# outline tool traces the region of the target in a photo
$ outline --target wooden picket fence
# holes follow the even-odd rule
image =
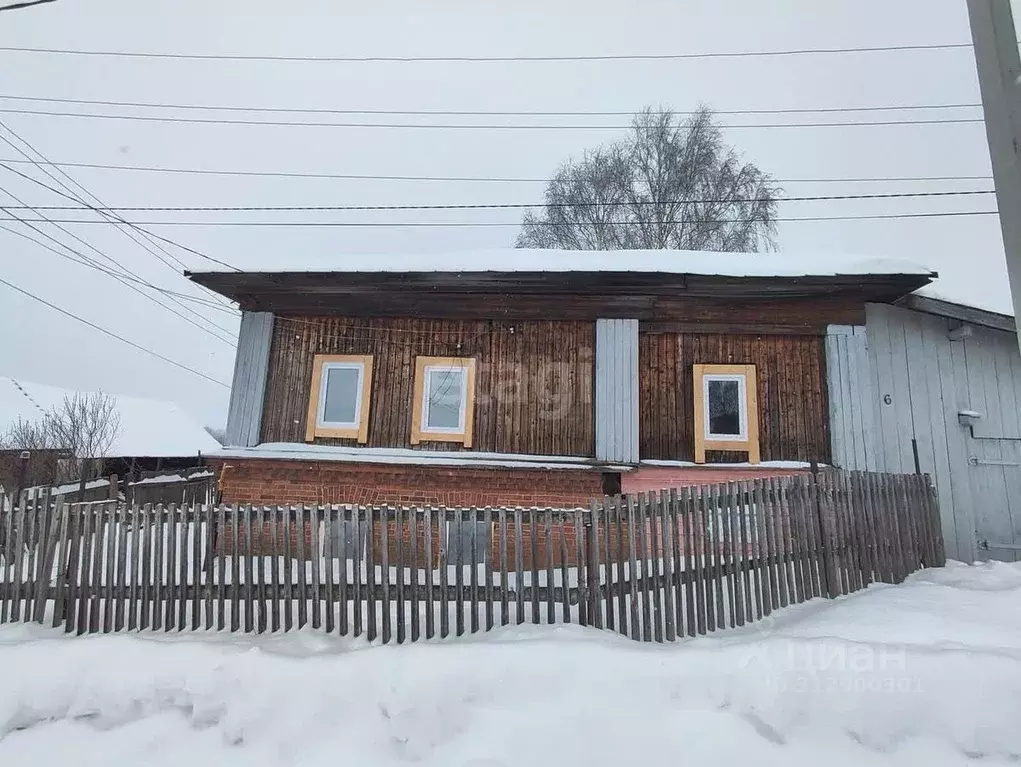
[[[831,472],[688,488],[594,501],[589,509],[473,509],[330,506],[130,506],[116,501],[58,506],[43,496],[24,501],[16,510],[0,509],[0,622],[44,622],[78,634],[143,630],[276,632],[305,627],[396,643],[471,633],[516,623],[577,623],[617,632],[644,641],[670,641],[756,621],[787,605],[854,592],[875,581],[898,582],[919,568],[945,563],[935,491],[926,476]]]

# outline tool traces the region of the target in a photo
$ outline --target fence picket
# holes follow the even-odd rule
[[[353,529],[353,514],[351,505],[346,504],[338,508],[338,534],[333,540],[337,542],[339,548],[335,551],[338,568],[337,586],[339,607],[338,628],[340,636],[347,636],[349,629],[349,593],[348,589],[349,569],[348,564],[349,558],[353,558],[354,554],[349,557],[348,544],[349,534]],[[274,583],[277,577],[274,573]]]
[[[389,507],[382,507],[378,511],[380,532],[380,588],[382,609],[381,610],[381,639],[384,644],[389,643],[392,637],[390,567],[389,546],[389,521],[390,511]]]
[[[651,613],[649,571],[650,553],[647,526],[648,518],[647,509],[648,493],[640,493],[637,498],[636,509],[637,545],[637,572],[633,577],[637,580],[640,598],[641,616],[641,626],[640,637],[645,641],[652,641]]]
[[[561,586],[562,619],[566,623],[571,623],[571,598],[569,558],[569,549],[567,541],[567,535],[566,512],[559,511],[560,548],[561,564],[560,570]],[[609,574],[609,563],[607,563],[607,571]]]
[[[506,508],[500,508],[498,512],[500,548],[500,580],[501,592],[500,596],[501,608],[501,625],[505,626],[510,624],[509,603],[508,563],[507,516]]]
[[[522,624],[525,620],[523,550],[523,537],[522,533],[523,511],[517,507],[514,511],[515,559],[515,603],[516,611],[515,624]]]
[[[395,593],[396,609],[396,640],[399,645],[406,641],[405,586],[406,563],[404,548],[405,513],[402,507],[398,506],[393,509],[395,526],[395,541],[396,589]]]
[[[56,505],[56,510],[59,514],[59,533],[54,586],[54,605],[52,627],[57,628],[66,618],[67,579],[69,570],[68,565],[68,552],[69,540],[73,534],[70,530],[70,511],[68,505],[64,503],[62,497],[57,496]],[[0,517],[3,517],[3,506],[0,500]],[[134,629],[135,625],[129,621],[129,630]],[[134,602],[134,592],[131,600]]]
[[[439,572],[440,576],[439,595],[440,621],[440,634],[441,638],[449,637],[449,625],[450,609],[448,589],[449,577],[449,564],[447,536],[446,508],[441,506],[438,510],[438,527],[437,540],[439,551]],[[518,551],[520,551],[520,534],[518,540]],[[518,584],[520,589],[520,571]]]
[[[882,567],[876,529],[874,487],[874,475],[866,472],[856,472],[861,487],[863,520],[865,528],[865,546],[871,572],[870,582],[882,582]]]
[[[601,526],[605,526],[607,517],[605,498],[603,504],[591,503],[588,516],[583,519],[583,537],[585,544],[584,568],[586,589],[588,598],[587,613],[589,624],[601,630],[605,625],[603,614],[604,601],[602,597],[602,571],[598,541],[598,531]]]
[[[410,638],[412,642],[419,641],[421,633],[420,613],[418,552],[419,522],[419,510],[415,508],[405,509],[409,533],[410,577]]]
[[[732,591],[733,595],[732,602],[734,613],[732,620],[738,626],[743,626],[745,622],[745,606],[746,596],[743,578],[743,567],[744,559],[743,542],[740,531],[740,517],[743,513],[743,501],[740,484],[732,482],[727,485],[727,500],[728,534],[730,542],[729,548],[731,562],[730,567]]]
[[[321,563],[323,554],[321,537],[320,518],[322,509],[318,506],[314,506],[309,509],[309,553],[311,561],[311,620],[313,629],[319,629],[322,624],[322,614],[321,593],[322,582]]]
[[[165,528],[166,538],[164,554],[165,558],[165,567],[158,577],[161,582],[162,593],[165,597],[164,610],[161,626],[166,632],[170,631],[175,623],[176,577],[177,549],[177,517],[175,504],[170,504],[165,511],[166,519]]]
[[[433,577],[434,567],[432,542],[433,536],[432,507],[426,507],[424,514],[424,527],[423,532],[424,540],[426,600],[427,600],[426,609],[425,634],[427,639],[432,639],[435,635],[435,601],[433,587]]]
[[[683,635],[680,619],[682,611],[680,593],[675,588],[675,547],[674,542],[676,531],[676,490],[663,490],[659,495],[660,527],[660,537],[663,549],[663,568],[662,577],[664,609],[664,639],[668,642],[675,641],[679,629]],[[678,622],[675,628],[675,615]]]
[[[354,549],[351,556],[352,586],[352,630],[355,637],[361,636],[363,629],[363,605],[364,597],[361,574],[363,561],[368,547],[365,532],[365,527],[361,522],[362,506],[351,506],[350,510],[352,518],[352,533]],[[347,562],[345,561],[344,579],[347,580]],[[290,614],[290,597],[288,597],[288,614]],[[288,573],[291,568],[288,563]],[[288,621],[288,631],[291,625]],[[288,585],[288,595],[290,590]]]
[[[154,623],[153,607],[155,602],[155,581],[153,573],[155,554],[155,538],[156,522],[153,504],[148,503],[143,506],[143,522],[144,532],[142,538],[142,577],[140,593],[141,611],[139,628],[143,630],[155,628]]]
[[[683,577],[685,600],[686,635],[692,637],[706,633],[703,573],[696,531],[700,525],[695,515],[694,499],[691,486],[685,486],[676,494],[678,534],[681,545],[678,550],[683,566],[683,573],[677,574]],[[677,591],[680,593],[680,583]]]
[[[81,506],[83,516],[81,574],[77,611],[77,635],[81,636],[89,631],[89,617],[93,588],[93,534],[94,508],[91,504],[85,505]]]
[[[740,538],[739,548],[742,576],[742,592],[744,604],[744,618],[747,623],[756,620],[756,606],[758,602],[755,595],[755,585],[753,581],[753,569],[755,565],[754,550],[751,527],[749,523],[749,515],[754,513],[753,500],[750,482],[743,481],[738,484],[738,490],[740,501],[737,507],[739,534]]]
[[[57,553],[60,517],[59,510],[55,505],[51,508],[49,487],[44,494],[42,517],[43,521],[39,538],[40,549],[35,578],[35,592],[33,596],[33,612],[32,621],[43,625],[53,582],[53,573]],[[53,607],[56,609],[56,599]]]
[[[578,588],[578,622],[580,626],[590,625],[588,611],[588,602],[586,564],[585,531],[585,514],[581,508],[574,510],[573,520],[575,535],[575,546],[576,568]]]
[[[234,504],[230,507],[231,523],[231,531],[229,544],[229,549],[231,557],[230,592],[231,615],[230,620],[230,630],[233,634],[241,629],[241,602],[242,598],[240,580],[241,582],[241,548],[242,536],[240,528],[240,512],[238,504]]]
[[[308,551],[310,547],[306,545],[306,530],[310,530],[310,524],[306,506],[302,504],[295,507],[294,540],[294,562],[288,562],[288,568],[295,566],[297,573],[297,629],[303,628],[308,624],[309,603],[308,574],[307,565],[309,560]],[[370,625],[372,629],[369,639],[375,639],[375,613],[374,608],[370,615]],[[369,549],[371,550],[372,540],[371,527],[369,527]]]
[[[627,579],[629,603],[629,636],[634,640],[638,641],[641,637],[641,627],[639,619],[639,604],[637,575],[638,535],[636,503],[633,496],[629,495],[626,499],[626,506],[628,538],[628,575]]]
[[[792,597],[792,603],[800,603],[807,600],[806,573],[803,556],[803,548],[805,532],[799,517],[800,498],[792,482],[785,477],[778,480],[779,490],[782,500],[782,506],[786,523],[789,529],[787,537],[790,542],[791,568],[791,583],[794,590]]]
[[[715,559],[712,552],[716,537],[712,529],[711,500],[708,487],[689,487],[692,503],[692,528],[700,528],[699,534],[692,538],[697,544],[697,552],[699,560],[698,571],[703,593],[702,598],[705,620],[705,633],[716,631],[715,587]]]
[[[800,501],[800,517],[802,529],[805,531],[806,541],[804,545],[806,548],[807,586],[812,597],[823,596],[821,572],[821,556],[819,550],[819,527],[817,523],[810,475],[799,475],[793,479]]]
[[[217,583],[218,587],[217,602],[217,631],[223,631],[226,626],[225,607],[227,591],[226,564],[228,551],[227,528],[227,511],[225,506],[220,505],[217,511],[217,528],[215,532],[217,547],[216,553],[217,557]]]
[[[117,520],[113,533],[116,538],[116,557],[113,587],[116,591],[112,631],[122,631],[125,623],[125,598],[127,594],[127,543],[128,509],[127,503],[115,505],[113,519]],[[49,580],[49,574],[47,570],[47,583]]]
[[[179,561],[178,616],[177,627],[178,631],[183,631],[187,625],[187,610],[189,602],[189,573],[193,565],[189,552],[190,539],[189,534],[193,529],[188,517],[194,517],[194,507],[187,507],[182,504],[179,508],[180,529],[178,538],[179,554]]]
[[[104,531],[104,556],[101,562],[104,570],[103,585],[103,610],[102,615],[103,625],[102,629],[103,633],[110,633],[113,629],[114,607],[114,588],[116,557],[116,503],[103,503]]]
[[[214,602],[215,544],[214,527],[215,511],[212,503],[208,501],[202,507],[201,524],[203,534],[200,541],[203,560],[200,564],[204,603],[204,627],[206,631],[214,630]]]
[[[22,567],[22,578],[23,619],[26,623],[31,621],[34,614],[34,606],[33,601],[36,588],[36,569],[39,533],[38,529],[39,513],[39,490],[35,489],[30,498],[28,493],[25,493],[24,502],[26,509],[25,523],[26,527],[24,545],[25,549]]]
[[[479,591],[478,568],[478,535],[479,509],[472,507],[468,513],[469,518],[470,564],[471,568],[469,573],[470,591],[470,620],[469,624],[471,633],[477,633],[479,629]]]
[[[486,631],[492,630],[495,622],[494,587],[493,547],[494,531],[492,508],[487,506],[484,512],[484,522],[485,528],[488,532],[488,545],[484,553],[485,575],[485,603]]]
[[[23,560],[25,549],[25,538],[27,514],[27,501],[23,496],[18,502],[14,515],[15,532],[14,537],[13,572],[11,583],[11,592],[12,596],[10,616],[12,622],[18,622],[21,618],[21,606],[25,581],[24,576],[24,565]]]
[[[554,587],[553,550],[553,529],[552,510],[548,508],[543,510],[544,540],[546,587],[547,619],[547,623],[552,625],[556,622],[555,607],[556,603]]]
[[[464,595],[464,546],[463,535],[465,511],[457,508],[454,512],[453,534],[448,530],[446,534],[449,549],[450,541],[456,542],[456,559],[454,575],[455,579],[454,588],[455,628],[456,636],[462,636],[465,632]]]
[[[796,602],[796,596],[790,570],[790,550],[786,512],[784,497],[778,479],[771,477],[769,481],[771,498],[773,503],[774,523],[776,537],[779,584],[780,592],[780,603],[783,608]]]
[[[540,614],[538,536],[537,532],[538,528],[537,509],[533,508],[528,509],[530,552],[531,556],[530,581],[530,596],[532,624],[541,624]]]
[[[9,508],[5,495],[0,494],[0,534],[0,558],[2,562],[0,566],[0,578],[2,578],[2,589],[0,589],[0,624],[8,622],[13,601],[14,545],[14,510],[13,499]]]
[[[626,539],[627,522],[625,518],[624,503],[620,495],[613,499],[613,506],[604,505],[605,523],[608,531],[610,526],[610,517],[612,513],[613,525],[617,538],[617,550],[615,560],[615,584],[609,584],[608,588],[613,589],[615,585],[617,608],[617,632],[625,636],[629,636],[628,625],[629,606],[628,602],[630,573],[625,573],[628,557]]]
[[[267,622],[266,615],[267,610],[264,566],[265,526],[265,508],[261,505],[248,508],[248,517],[245,524],[246,534],[247,552],[245,572],[247,581],[251,582],[245,593],[250,596],[250,602],[246,602],[246,627],[248,623],[247,613],[251,612],[251,627],[245,630],[265,634]]]

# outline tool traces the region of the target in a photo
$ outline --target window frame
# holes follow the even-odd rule
[[[468,448],[472,447],[476,395],[475,388],[476,358],[431,357],[416,356],[411,432],[411,444],[416,445],[426,441],[447,442],[457,442]],[[455,429],[447,428],[427,427],[426,420],[428,413],[428,405],[427,400],[429,375],[436,369],[451,371],[456,370],[462,371],[462,406],[459,413],[459,427]]]
[[[373,359],[372,355],[315,355],[313,362],[313,370],[309,393],[309,400],[306,424],[306,442],[313,442],[317,438],[354,439],[363,444],[368,441]],[[356,403],[356,422],[352,425],[333,425],[322,420],[326,402],[327,371],[331,368],[360,368],[358,399]]]
[[[748,463],[756,464],[760,462],[759,421],[757,390],[757,374],[755,365],[718,365],[696,364],[693,368],[695,430],[694,441],[695,464],[705,464],[708,450],[748,452]],[[742,432],[738,435],[726,435],[714,434],[710,432],[708,386],[711,381],[732,381],[739,381],[739,416]]]

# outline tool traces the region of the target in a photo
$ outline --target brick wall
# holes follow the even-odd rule
[[[476,467],[448,467],[245,459],[220,461],[222,502],[271,504],[282,503],[328,504],[332,503],[413,505],[474,506],[547,506],[557,508],[588,507],[590,499],[602,495],[602,475],[596,471],[480,468]]]

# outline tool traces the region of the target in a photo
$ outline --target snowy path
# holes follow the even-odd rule
[[[1021,755],[1021,566],[994,564],[971,568],[953,564],[944,570],[922,572],[900,586],[878,586],[834,602],[818,600],[779,612],[759,625],[666,646],[639,644],[608,634],[572,627],[515,627],[472,638],[385,649],[309,632],[260,637],[203,634],[201,639],[159,635],[66,637],[36,626],[0,627],[0,764],[149,765],[368,765],[415,764],[459,767],[729,764],[842,767],[846,765],[958,765],[979,758],[996,765]]]

